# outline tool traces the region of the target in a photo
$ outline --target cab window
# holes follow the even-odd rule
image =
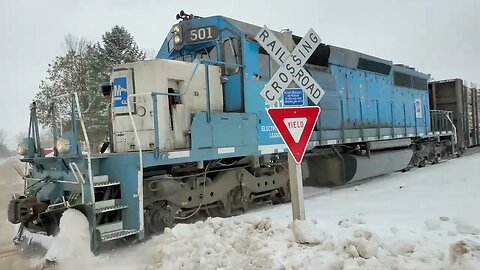
[[[233,64],[237,64],[238,65],[240,63],[239,42],[237,38],[229,38],[225,40],[224,40],[222,44],[223,59],[225,63]],[[225,75],[231,75],[236,73],[240,70],[238,66],[225,66]]]
[[[185,62],[192,62],[192,56],[189,54],[181,56],[175,58],[174,60]]]

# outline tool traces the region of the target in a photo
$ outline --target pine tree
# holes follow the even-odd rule
[[[116,25],[109,31],[102,35],[102,43],[96,43],[97,53],[93,65],[92,70],[95,70],[99,80],[108,81],[113,66],[120,64],[144,60],[147,54],[142,50],[140,50],[132,35],[123,27]]]
[[[124,27],[115,26],[102,35],[102,41],[92,45],[84,39],[79,39],[70,34],[65,37],[65,55],[59,56],[49,66],[46,79],[42,80],[36,98],[39,122],[46,126],[53,127],[51,104],[54,102],[57,125],[61,124],[65,128],[69,128],[69,124],[71,105],[69,98],[69,94],[77,92],[83,116],[87,127],[92,149],[96,148],[106,135],[108,114],[108,105],[109,101],[105,101],[98,86],[104,82],[108,82],[113,67],[118,64],[137,61],[145,59],[145,52],[140,50],[133,37]]]

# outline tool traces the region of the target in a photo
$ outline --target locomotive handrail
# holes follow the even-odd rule
[[[448,112],[447,111],[446,116],[447,118],[451,124],[453,129],[454,145],[458,144],[457,143],[457,133],[456,128]]]
[[[127,96],[127,107],[129,116],[132,123],[132,125],[136,139],[137,145],[138,145],[139,161],[139,175],[137,175],[137,183],[138,187],[137,188],[137,192],[139,203],[139,231],[143,231],[144,227],[143,204],[143,183],[142,185],[143,177],[143,154],[141,142],[138,135],[138,132],[133,116],[130,103],[130,98],[135,97],[135,94]],[[155,140],[158,140],[157,136],[156,136]]]
[[[94,203],[94,196],[93,179],[91,159],[91,154],[90,143],[88,135],[83,117],[79,100],[78,93],[74,92],[73,94],[69,93],[70,94],[64,94],[53,97],[57,99],[69,96],[73,99],[72,109],[72,113],[75,113],[75,107],[78,114],[79,119],[82,128],[82,132],[84,137],[87,157],[87,172],[88,176],[91,201],[91,203]],[[82,179],[82,202],[84,201],[83,188],[83,184],[85,184],[85,180],[82,175],[81,181]],[[70,167],[78,183],[80,183],[75,171],[71,165]],[[77,171],[79,171],[77,164],[74,164]],[[56,141],[57,137],[56,139],[54,135],[54,141]],[[72,121],[76,121],[73,118]],[[80,156],[83,153],[79,153]]]
[[[244,67],[244,65],[235,64],[218,61],[215,61],[207,59],[197,59],[193,61],[196,63],[196,64],[193,71],[188,83],[187,86],[183,92],[177,93],[167,93],[152,91],[151,94],[159,95],[176,96],[182,96],[188,91],[194,76],[195,75],[199,65],[204,64],[207,71],[207,68],[208,64],[216,64],[235,67]],[[144,95],[148,95],[148,93],[143,93],[143,96]],[[138,95],[142,95],[142,94],[135,94]]]
[[[189,80],[187,86],[184,91],[177,93],[173,93],[152,91],[149,93],[145,92],[145,93],[130,94],[127,98],[127,107],[130,118],[136,139],[137,144],[139,149],[140,159],[141,166],[143,164],[142,151],[142,147],[138,135],[138,131],[136,127],[132,112],[131,105],[131,99],[135,97],[146,96],[151,95],[153,104],[154,129],[155,151],[154,149],[155,158],[159,158],[159,150],[158,127],[158,120],[157,101],[156,97],[161,95],[166,96],[183,96],[190,90],[190,86],[197,71],[199,65],[203,64],[205,69],[205,73],[204,80],[206,92],[206,104],[207,122],[210,122],[211,118],[210,92],[209,79],[209,71],[208,64],[215,64],[227,66],[240,67],[244,67],[244,65],[235,64],[218,61],[215,61],[207,59],[196,59],[194,62],[196,63]]]
[[[135,136],[138,147],[139,155],[139,159],[140,167],[143,173],[143,164],[142,147],[141,142],[138,135],[138,131],[134,120],[131,108],[130,99],[134,97],[147,95],[145,94],[147,93],[143,93],[139,94],[136,94],[128,95],[127,100],[127,107],[129,116],[131,121]]]
[[[78,184],[81,184],[82,200],[82,204],[86,203],[85,202],[84,193],[84,189],[83,184],[85,184],[85,180],[82,174],[81,174],[77,164],[74,162],[70,162],[69,165],[72,172]]]
[[[92,167],[91,160],[91,155],[90,144],[88,136],[83,118],[79,101],[77,92],[74,92],[73,97],[75,101],[75,105],[78,111],[78,116],[82,129],[82,130],[86,144],[87,156],[87,167],[89,183],[89,187],[91,195],[91,203],[95,202],[93,183]]]
[[[440,110],[430,110],[431,116],[432,127],[432,131],[440,132],[445,131],[452,131],[453,135],[452,153],[456,152],[455,151],[455,144],[456,146],[458,141],[457,136],[457,130],[451,117],[452,111]],[[440,123],[441,119],[439,119],[439,116],[444,116],[443,122],[444,121],[448,121],[451,126],[452,127],[446,127],[446,125],[442,125],[442,123]],[[438,124],[439,126],[436,125]]]

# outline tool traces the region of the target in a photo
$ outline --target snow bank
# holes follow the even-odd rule
[[[60,220],[59,233],[54,238],[46,254],[42,259],[33,261],[34,266],[36,264],[40,266],[52,262],[57,263],[59,268],[64,269],[68,269],[73,266],[80,269],[92,269],[94,257],[90,250],[90,239],[89,224],[87,219],[80,211],[73,209],[68,209],[63,214]]]
[[[473,155],[403,174],[399,173],[383,177],[361,184],[361,188],[349,187],[336,189],[318,196],[308,198],[305,202],[307,221],[291,221],[291,206],[287,204],[259,208],[245,215],[226,219],[214,218],[192,224],[180,224],[142,244],[92,258],[91,254],[86,250],[87,244],[84,235],[88,226],[83,219],[74,212],[70,217],[62,221],[57,247],[52,247],[47,257],[57,259],[59,269],[139,269],[144,270],[169,269],[285,269],[324,269],[328,270],[371,269],[473,270],[480,269],[480,238],[478,226],[480,219],[478,212],[480,183],[477,179],[480,172],[480,155]],[[68,219],[71,227],[66,226]]]
[[[450,260],[452,264],[452,269],[472,270],[476,269],[480,269],[480,246],[479,244],[469,240],[463,240],[455,243],[451,245],[450,250]]]
[[[94,258],[88,250],[88,239],[85,238],[88,227],[81,213],[70,209],[62,220],[60,233],[44,259],[55,259],[58,264],[57,269],[136,269],[149,270],[164,269],[168,270],[181,269],[189,270],[198,269],[242,269],[246,270],[263,269],[325,269],[329,270],[354,269],[473,269],[480,264],[480,246],[472,241],[460,241],[452,244],[449,251],[450,260],[446,259],[446,253],[441,250],[432,248],[429,238],[419,241],[385,239],[366,229],[349,230],[343,239],[335,239],[333,235],[326,233],[316,221],[296,221],[287,226],[282,225],[265,218],[213,218],[191,224],[180,224],[171,229],[167,229],[164,234],[155,237],[143,244],[111,254],[107,254]]]

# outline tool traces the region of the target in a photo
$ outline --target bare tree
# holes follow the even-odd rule
[[[150,59],[155,59],[157,54],[157,50],[155,49],[146,49],[145,52],[145,57],[146,55],[145,59],[149,60]]]
[[[23,141],[27,136],[27,132],[22,132],[18,133],[15,137],[16,144],[17,143],[22,143]]]
[[[64,38],[64,42],[63,46],[66,53],[70,52],[74,52],[81,55],[87,50],[88,46],[92,45],[92,42],[90,42],[86,39],[82,37],[78,37],[73,35],[74,34],[68,33]]]
[[[0,129],[0,144],[5,144],[6,136],[6,132],[2,129]]]
[[[11,155],[11,153],[8,149],[6,144],[7,134],[3,129],[0,129],[0,157],[7,157]]]

